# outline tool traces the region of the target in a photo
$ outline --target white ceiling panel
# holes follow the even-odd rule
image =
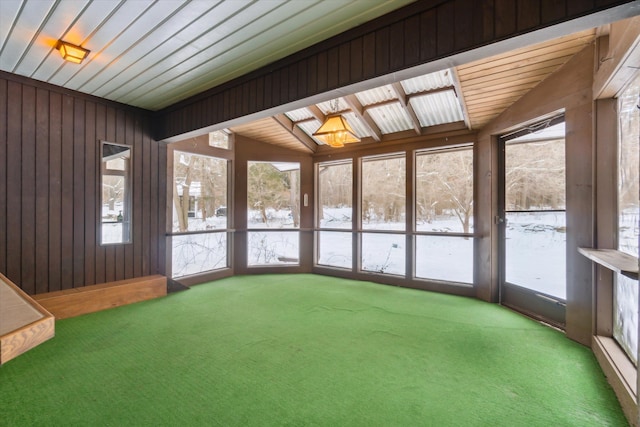
[[[291,120],[295,122],[310,119],[314,117],[312,113],[310,112],[308,108],[303,108],[299,109],[288,112],[285,113],[287,117]]]
[[[406,5],[415,0],[217,0],[0,0],[0,69],[90,94],[152,110],[157,110],[261,67],[335,35]],[[89,57],[81,64],[65,63],[54,48],[59,38],[91,50]]]
[[[440,71],[420,76],[402,81],[401,84],[407,94],[412,94],[453,86],[452,74],[450,69],[445,69]]]
[[[410,118],[401,106],[400,103],[393,103],[378,107],[374,107],[367,109],[367,112],[378,126],[383,134],[388,134],[408,130],[413,128],[413,126]]]
[[[360,92],[355,94],[359,101],[364,106],[375,104],[382,102],[391,100],[396,98],[396,93],[389,84],[384,86]]]
[[[457,122],[463,120],[463,112],[458,98],[453,90],[448,90],[427,95],[411,97],[410,101],[419,120],[422,127],[434,126],[440,124]]]
[[[43,1],[41,2],[29,2],[22,5],[9,32],[9,37],[5,40],[0,53],[0,65],[3,70],[14,72],[23,56],[27,54],[31,45],[34,43],[40,33],[41,26],[45,24],[47,16],[51,13],[54,5],[54,1]],[[0,4],[5,3],[0,0]]]
[[[137,87],[148,79],[155,78],[167,67],[173,66],[196,55],[202,49],[206,47],[208,33],[211,34],[215,28],[237,10],[235,5],[231,5],[228,1],[215,4],[193,21],[193,24],[180,28],[175,31],[165,31],[165,28],[158,29],[154,34],[138,44],[125,56],[121,60],[120,66],[130,78],[125,82],[113,75],[109,75],[109,80],[100,86],[96,85],[95,93],[103,97],[118,97]],[[184,13],[194,14],[193,9],[187,9]],[[153,75],[153,73],[155,68],[157,74]]]

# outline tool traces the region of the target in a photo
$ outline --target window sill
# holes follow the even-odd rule
[[[611,270],[622,274],[634,280],[638,280],[638,258],[623,252],[613,249],[578,248],[579,253],[598,264],[603,266]]]

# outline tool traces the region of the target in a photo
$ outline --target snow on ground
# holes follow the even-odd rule
[[[511,213],[507,217],[506,248],[506,278],[508,282],[564,299],[566,295],[566,229],[565,214],[556,212]],[[469,283],[473,282],[473,238],[443,235],[416,236],[416,252],[415,277]],[[268,211],[268,220],[265,224],[256,210],[248,213],[248,228],[262,229],[248,232],[249,265],[274,265],[299,264],[299,234],[294,228],[290,211]],[[226,256],[227,234],[223,232],[173,237],[173,272],[176,277],[224,267],[229,263]],[[324,210],[321,227],[337,230],[318,232],[318,263],[322,265],[351,269],[353,264],[352,254],[351,207]],[[362,251],[361,270],[405,276],[406,236],[401,233],[376,233],[363,231],[362,236]],[[621,245],[637,252],[638,232],[638,210],[624,213],[621,240]],[[447,216],[418,224],[418,230],[430,232],[463,232],[457,217]],[[189,218],[189,230],[224,230],[227,226],[227,217],[212,217],[205,220]],[[404,230],[405,223],[370,223],[364,224],[364,229],[398,231]],[[274,231],[264,231],[271,227]]]

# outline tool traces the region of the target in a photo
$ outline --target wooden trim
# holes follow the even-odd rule
[[[36,295],[32,297],[59,319],[64,319],[142,301],[159,297],[166,295],[167,285],[165,276],[156,275],[155,275],[94,285]]]
[[[49,339],[55,335],[55,320],[53,315],[14,284],[7,278],[0,273],[0,282],[2,282],[26,302],[31,307],[39,312],[42,317],[39,319],[0,336],[0,365],[3,364]]]
[[[639,426],[638,416],[637,395],[637,373],[636,369],[626,356],[623,351],[612,338],[600,336],[594,336],[592,342],[592,349],[596,358],[608,381],[615,393],[620,403],[624,413],[631,426]]]

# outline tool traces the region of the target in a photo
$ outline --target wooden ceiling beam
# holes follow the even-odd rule
[[[452,74],[451,76],[454,84],[456,95],[459,99],[460,104],[462,109],[463,117],[464,122],[468,129],[472,130],[471,122],[466,103],[465,99],[465,95],[462,90],[459,77],[455,67],[452,70]]]
[[[399,82],[391,83],[391,87],[400,102],[401,107],[410,118],[411,120],[412,126],[416,134],[420,135],[422,131],[420,122],[411,104],[407,95],[402,86]]]
[[[354,114],[361,120],[363,124],[367,129],[372,138],[377,142],[380,142],[382,139],[382,133],[378,126],[372,118],[365,112],[364,108],[360,102],[355,95],[348,95],[343,97],[343,98]]]
[[[316,152],[318,145],[314,140],[298,127],[284,114],[278,114],[272,117],[274,121],[284,128],[287,131],[309,150],[314,153]]]
[[[318,106],[314,104],[307,107],[307,108],[310,112],[316,119],[322,123],[326,120],[326,116],[325,115],[320,108],[316,107]]]

